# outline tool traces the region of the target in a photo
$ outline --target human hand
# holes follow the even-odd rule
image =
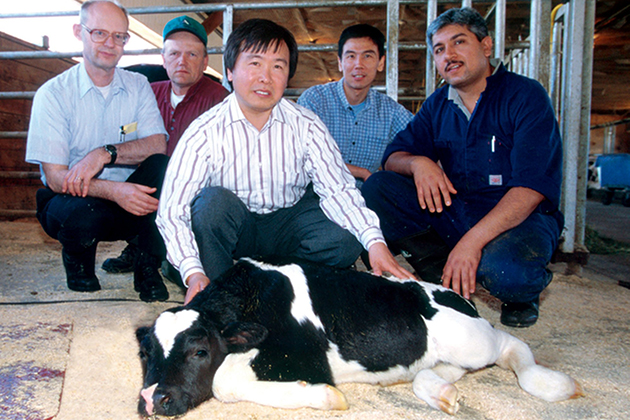
[[[372,174],[373,173],[368,170],[363,168],[362,167],[363,171],[361,173],[360,178],[365,182]]]
[[[464,236],[453,249],[449,255],[443,271],[442,280],[442,285],[448,288],[450,287],[457,293],[470,300],[470,295],[475,292],[476,282],[476,274],[482,255],[482,247],[477,246]]]
[[[428,209],[432,213],[437,212],[439,213],[443,211],[443,205],[450,206],[452,202],[450,195],[458,193],[442,169],[437,163],[426,157],[422,156],[415,156],[411,163],[411,170],[417,190],[419,204],[422,209]]]
[[[395,258],[384,243],[379,242],[370,246],[369,251],[369,260],[374,274],[381,276],[385,271],[400,279],[415,279],[415,276],[399,265]]]
[[[194,296],[207,287],[211,283],[208,277],[201,273],[194,273],[188,277],[187,280],[188,289],[184,301],[184,305],[187,305],[194,297]]]
[[[88,193],[90,184],[92,180],[103,168],[105,164],[103,160],[104,150],[101,148],[97,148],[86,155],[75,165],[69,170],[64,177],[62,185],[62,193],[66,193],[75,196],[86,197]]]
[[[125,182],[121,182],[116,185],[113,194],[113,200],[121,207],[128,212],[137,216],[143,216],[155,212],[158,208],[159,200],[151,196],[157,189],[154,187],[150,187],[139,184]]]

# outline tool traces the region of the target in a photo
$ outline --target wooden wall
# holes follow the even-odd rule
[[[38,166],[26,163],[25,158],[26,138],[8,138],[0,137],[0,218],[11,218],[35,215],[35,192],[41,185]],[[0,63],[0,92],[11,92],[36,91],[43,83],[74,65],[75,61],[68,59],[36,59],[6,60],[2,59]],[[27,131],[30,117],[32,100],[18,99],[0,99],[0,131]],[[14,51],[43,50],[41,48],[25,42],[4,33],[0,32],[0,51]]]

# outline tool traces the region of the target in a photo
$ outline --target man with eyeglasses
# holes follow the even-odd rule
[[[155,225],[155,217],[161,185],[168,159],[166,155],[166,132],[150,85],[144,76],[116,68],[129,37],[128,30],[129,21],[126,10],[115,1],[91,0],[82,4],[79,24],[73,25],[74,34],[83,44],[83,62],[45,83],[36,93],[33,104],[27,144],[26,161],[40,165],[44,187],[37,192],[37,217],[47,234],[60,241],[69,290],[93,293],[101,288],[95,273],[95,257],[97,244],[101,241],[127,240],[137,236],[139,252],[135,262],[134,287],[143,301],[167,300],[168,292],[158,271],[159,264],[165,254],[164,245]]]

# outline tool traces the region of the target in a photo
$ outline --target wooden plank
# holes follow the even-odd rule
[[[27,131],[30,118],[30,113],[20,113],[4,112],[0,110],[0,131]],[[4,105],[1,103],[7,101],[0,101],[0,105]]]
[[[22,138],[16,139],[4,138],[0,140],[0,171],[39,171],[39,166],[25,162],[26,146],[26,139]]]
[[[0,179],[0,199],[2,210],[36,210],[36,202],[35,198],[37,190],[42,187],[41,181],[28,179]]]
[[[0,113],[4,113],[12,115],[30,116],[32,104],[32,99],[6,99],[4,100],[0,100]]]

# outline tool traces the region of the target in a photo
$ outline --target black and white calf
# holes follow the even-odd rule
[[[531,394],[548,401],[564,400],[582,394],[578,383],[565,374],[537,365],[528,345],[507,333],[496,329],[479,316],[474,306],[452,291],[432,284],[388,279],[350,270],[341,270],[302,261],[269,259],[264,262],[243,259],[194,298],[191,304],[162,312],[152,327],[142,327],[137,331],[144,374],[144,384],[138,408],[143,415],[179,415],[213,397],[225,402],[248,401],[281,408],[313,407],[319,409],[347,409],[346,397],[333,385],[345,382],[359,382],[386,385],[405,381],[413,382],[413,392],[432,407],[454,414],[458,408],[455,381],[468,371],[495,364],[515,372],[521,387]]]

